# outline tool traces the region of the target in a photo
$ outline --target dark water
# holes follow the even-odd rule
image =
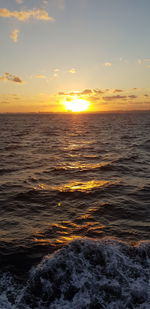
[[[69,308],[146,309],[150,308],[150,141],[150,112],[133,113],[103,114],[52,114],[0,115],[0,266],[0,309],[25,309],[36,308],[40,309]]]

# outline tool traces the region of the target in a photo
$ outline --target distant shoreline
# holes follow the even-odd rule
[[[98,112],[91,111],[87,112],[89,111],[83,112],[51,112],[53,111],[49,112],[0,112],[0,115],[21,115],[28,114],[32,115],[45,114],[45,115],[50,114],[57,114],[68,115],[68,114],[72,115],[89,114],[117,114],[134,113],[145,113],[150,112],[150,108],[149,110],[127,110],[121,111],[123,110],[107,111],[96,111]]]

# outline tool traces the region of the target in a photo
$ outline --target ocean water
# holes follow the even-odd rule
[[[150,112],[131,112],[129,113],[67,114],[0,114],[0,309],[56,309],[85,308],[130,309],[150,309],[150,132]]]

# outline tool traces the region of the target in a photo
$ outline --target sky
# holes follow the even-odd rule
[[[150,0],[0,0],[0,52],[1,56],[0,77],[0,112],[63,112],[67,111],[68,102],[78,101],[79,106],[88,101],[88,111],[109,111],[150,110],[150,20],[149,16],[150,10]]]

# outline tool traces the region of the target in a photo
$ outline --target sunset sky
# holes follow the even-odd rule
[[[1,54],[0,89],[0,112],[59,112],[68,110],[66,102],[78,101],[81,105],[88,101],[88,111],[136,110],[150,109],[150,0],[0,0],[0,44]]]

